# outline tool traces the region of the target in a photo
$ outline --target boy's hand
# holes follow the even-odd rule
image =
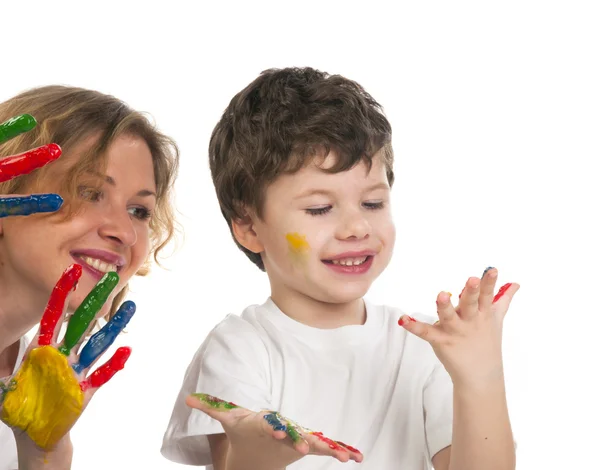
[[[199,393],[188,396],[186,404],[203,412],[221,423],[229,440],[228,463],[230,468],[236,468],[236,462],[244,462],[249,468],[272,469],[283,468],[308,454],[334,457],[341,462],[353,461],[362,462],[363,456],[357,449],[338,441],[334,441],[318,433],[307,429],[273,411],[265,411],[255,412],[206,394]]]
[[[513,297],[520,287],[514,283],[503,285],[494,297],[494,292],[498,271],[494,268],[487,268],[481,279],[470,277],[459,299],[459,304],[455,309],[450,301],[450,293],[440,292],[436,300],[439,319],[434,325],[419,322],[405,315],[400,318],[399,324],[412,333],[430,343],[438,357],[452,378],[454,385],[484,386],[493,381],[503,380],[502,349],[502,331],[503,321]]]
[[[66,308],[68,295],[75,289],[82,272],[81,266],[76,264],[68,267],[55,287],[42,318],[38,333],[32,342],[19,369],[8,383],[0,383],[0,419],[14,430],[17,441],[25,448],[31,440],[39,449],[52,450],[71,429],[99,387],[108,381],[118,370],[122,369],[130,354],[130,347],[119,348],[108,362],[88,376],[88,371],[111,344],[135,312],[134,302],[125,302],[111,320],[97,333],[93,335],[78,355],[81,341],[94,318],[118,283],[117,273],[107,273],[91,291],[71,317],[63,340],[59,344],[58,336]]]

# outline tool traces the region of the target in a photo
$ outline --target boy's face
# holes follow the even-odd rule
[[[332,174],[325,173],[321,168],[331,167],[338,157],[331,151],[326,159],[312,164],[291,175],[282,175],[266,189],[263,220],[254,219],[252,228],[256,235],[257,248],[261,251],[266,270],[270,279],[273,299],[305,297],[323,302],[339,304],[353,301],[365,295],[371,284],[386,267],[391,257],[395,239],[395,229],[390,212],[390,190],[384,165],[379,155],[375,156],[371,170],[362,162],[348,171]]]

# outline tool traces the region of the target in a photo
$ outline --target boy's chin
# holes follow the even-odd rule
[[[370,286],[370,282],[368,285],[348,285],[341,288],[333,289],[327,291],[320,300],[327,303],[336,304],[344,304],[353,302],[364,297],[368,291]]]

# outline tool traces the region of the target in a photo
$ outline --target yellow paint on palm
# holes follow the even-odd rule
[[[84,396],[79,384],[66,357],[57,350],[51,346],[41,346],[31,351],[14,378],[16,385],[15,390],[8,393],[3,405],[2,416],[3,421],[10,426],[24,430],[39,447],[46,450],[51,449],[70,429],[82,412]]]

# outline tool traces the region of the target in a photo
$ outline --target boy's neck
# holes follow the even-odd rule
[[[271,297],[273,301],[284,314],[296,321],[314,328],[327,329],[332,329],[350,325],[363,325],[366,321],[366,310],[364,302],[362,298],[357,299],[346,303],[327,303],[305,296],[300,293],[296,292],[292,294],[289,292],[282,293],[272,292]]]

